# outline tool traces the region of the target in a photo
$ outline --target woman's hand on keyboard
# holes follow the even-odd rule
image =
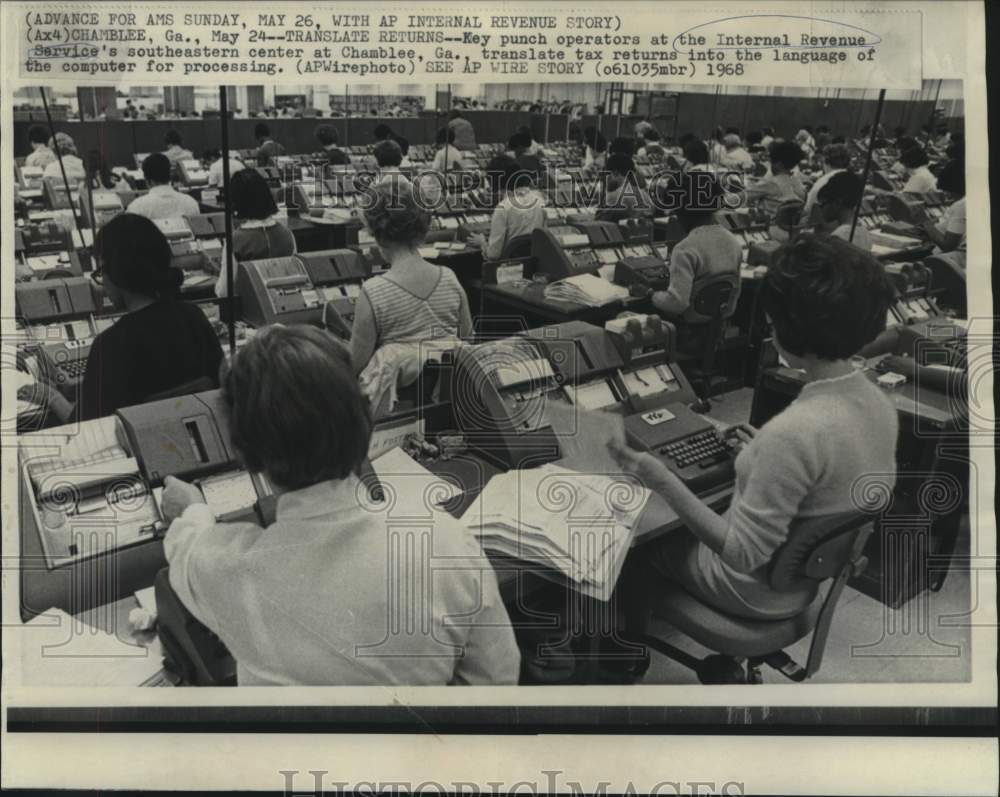
[[[748,424],[740,424],[731,427],[725,431],[724,437],[731,448],[736,451],[740,451],[744,448],[752,441],[758,430],[754,427]]]

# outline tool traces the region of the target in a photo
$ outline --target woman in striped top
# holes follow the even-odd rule
[[[351,342],[352,364],[377,411],[386,389],[392,396],[388,405],[394,403],[395,387],[405,387],[415,381],[423,365],[438,346],[449,347],[471,336],[472,324],[467,296],[451,270],[428,263],[417,251],[429,227],[431,215],[415,201],[412,185],[400,182],[376,185],[373,206],[364,212],[366,224],[390,266],[388,271],[365,282],[356,305]]]

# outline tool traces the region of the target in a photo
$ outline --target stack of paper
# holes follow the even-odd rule
[[[440,506],[462,492],[454,483],[432,473],[406,453],[402,448],[396,447],[379,456],[372,464],[381,486],[387,504],[386,508],[391,515],[418,518],[432,517],[435,513],[444,511]]]
[[[494,477],[463,516],[463,521],[479,538],[484,549],[554,570],[572,581],[580,592],[603,601],[610,598],[630,544],[636,523],[649,495],[648,491],[633,479],[580,473],[550,464],[535,469],[511,471]]]
[[[601,306],[617,301],[627,300],[629,294],[626,288],[613,284],[597,275],[591,274],[581,274],[556,281],[545,288],[545,297],[549,299],[572,302],[594,307]]]
[[[154,640],[149,648],[126,643],[114,635],[85,624],[58,609],[53,609],[37,616],[16,631],[21,650],[22,684],[26,686],[140,686],[155,678],[162,669],[162,652],[158,640]]]
[[[873,248],[878,247],[890,251],[894,251],[908,248],[916,246],[922,242],[919,239],[893,234],[879,230],[869,231],[869,236],[873,244]]]

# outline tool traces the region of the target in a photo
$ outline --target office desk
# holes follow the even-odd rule
[[[133,594],[114,602],[75,615],[81,622],[98,629],[115,635],[122,641],[147,649],[149,655],[163,657],[156,631],[132,631],[128,619],[130,612],[139,607],[138,601]],[[161,687],[174,685],[166,671],[161,668],[153,677],[140,685],[144,687]],[[137,684],[126,684],[132,686]]]
[[[490,562],[496,574],[502,598],[509,605],[514,605],[543,587],[554,584],[566,587],[588,614],[595,617],[613,611],[614,603],[602,603],[582,595],[573,589],[573,584],[557,572],[546,567],[500,556],[489,555]],[[463,491],[444,508],[455,517],[460,517],[492,478],[501,472],[500,468],[467,451],[452,458],[427,464],[428,469],[436,475],[453,478]],[[131,632],[128,620],[129,612],[139,605],[133,594],[119,600],[78,614],[78,618],[84,623],[115,634],[121,640],[149,648],[151,655],[161,655],[157,638],[154,632]],[[657,494],[651,494],[637,524],[631,546],[642,544],[679,528],[682,524],[676,513]],[[719,512],[727,505],[732,493],[731,484],[714,490],[702,499]],[[595,635],[589,642],[591,654],[583,668],[584,673],[597,659],[597,646],[601,638]],[[146,686],[168,686],[172,684],[162,669],[157,676],[141,685]],[[573,461],[557,460],[555,464],[586,470],[587,464],[576,457]]]
[[[880,262],[908,262],[921,260],[932,254],[935,247],[933,243],[928,241],[915,241],[915,244],[900,248],[890,248],[876,245],[873,254]]]
[[[449,268],[455,273],[463,287],[470,286],[482,277],[483,261],[481,250],[477,247],[467,244],[461,249],[435,250],[434,255],[429,254],[432,246],[428,244],[420,249],[426,252],[425,259],[432,263]]]
[[[641,298],[632,298],[597,307],[546,298],[544,294],[546,285],[530,282],[493,285],[475,283],[471,286],[480,293],[480,313],[491,325],[506,324],[513,332],[545,325],[577,320],[601,326],[625,310],[640,312],[652,312],[651,301]]]
[[[452,459],[433,463],[427,468],[436,475],[453,478],[461,485],[463,492],[446,505],[447,512],[457,518],[461,516],[493,477],[502,470],[472,453],[464,453]],[[545,582],[562,584],[572,589],[572,584],[555,571],[542,566],[490,554],[490,559],[494,566],[503,599],[509,603],[535,590]],[[652,493],[638,519],[631,546],[646,543],[674,530],[683,525],[675,511],[657,493]],[[703,497],[704,503],[718,511],[724,510],[732,496],[733,488],[731,484],[713,490]],[[553,464],[572,469],[586,470],[588,463],[574,460],[560,459]],[[532,581],[531,576],[537,576],[545,581]]]
[[[361,228],[361,223],[355,220],[347,221],[325,221],[299,216],[289,216],[285,222],[295,238],[298,251],[302,252],[319,251],[329,249],[345,248],[357,240],[357,231]]]
[[[289,216],[282,221],[295,237],[298,252],[320,251],[328,249],[345,248],[357,242],[357,230],[361,227],[361,221],[325,221],[302,216]],[[200,203],[200,212],[206,214],[222,212],[226,209],[224,205]],[[234,220],[233,226],[234,232],[239,224]]]

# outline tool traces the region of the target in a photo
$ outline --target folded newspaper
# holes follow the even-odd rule
[[[629,293],[626,288],[616,285],[601,277],[591,274],[581,274],[562,279],[552,283],[545,288],[545,297],[549,299],[572,302],[594,307],[601,306],[617,301],[628,299]]]
[[[631,542],[638,519],[648,499],[649,491],[631,477],[581,473],[549,464],[533,469],[512,471],[494,476],[463,516],[462,521],[479,539],[484,549],[555,571],[570,580],[580,592],[603,601],[610,598]]]

